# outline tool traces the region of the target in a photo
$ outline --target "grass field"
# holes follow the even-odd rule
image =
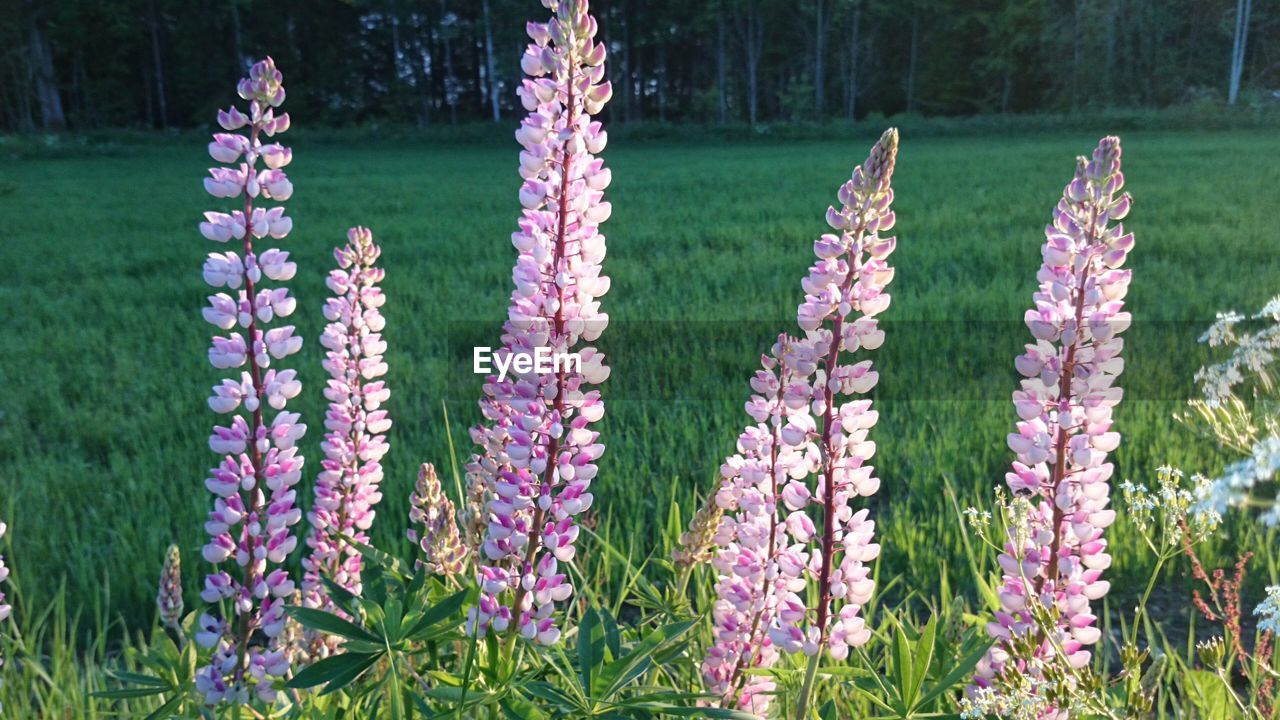
[[[200,143],[176,141],[122,148],[106,156],[5,161],[0,168],[0,301],[11,313],[0,349],[0,515],[10,523],[9,561],[26,607],[46,608],[65,581],[68,607],[142,627],[151,624],[156,578],[166,545],[177,541],[188,557],[188,599],[194,600],[208,494],[202,482],[213,459],[204,439],[213,420],[204,400],[217,375],[206,363],[200,266],[209,249],[194,227],[211,202],[199,185],[208,160]],[[705,494],[745,419],[746,382],[772,337],[793,328],[800,281],[834,192],[874,138],[870,134],[836,142],[706,144],[615,141],[605,155],[614,175],[607,270],[615,282],[604,303],[613,323],[601,343],[613,365],[603,432],[608,448],[596,487],[599,521],[642,554],[658,541],[670,501]],[[987,501],[1012,457],[1003,440],[1012,425],[1013,358],[1029,335],[1020,321],[1033,289],[1043,227],[1078,154],[1091,149],[1097,136],[1074,134],[951,139],[903,137],[896,179],[899,241],[888,339],[879,355],[881,423],[874,430],[883,489],[874,506],[884,549],[880,577],[903,576],[892,593],[967,592],[972,586],[958,525],[943,486],[955,487],[961,506]],[[517,181],[514,145],[362,145],[302,140],[295,144],[293,232],[285,245],[299,263],[297,323],[308,342],[297,362],[306,387],[299,406],[311,428],[303,444],[312,471],[318,464],[322,409],[319,333],[329,252],[351,224],[369,224],[384,246],[390,405],[395,423],[375,538],[384,547],[403,541],[406,500],[419,461],[448,465],[444,404],[460,454],[469,450],[464,429],[477,418],[478,378],[470,373],[471,346],[496,344],[510,286]],[[1126,225],[1138,235],[1129,305],[1137,322],[1127,342],[1126,399],[1115,415],[1125,439],[1115,456],[1119,478],[1147,479],[1163,463],[1212,474],[1225,459],[1170,417],[1195,391],[1190,377],[1205,358],[1195,339],[1219,309],[1254,309],[1280,289],[1275,212],[1280,176],[1280,139],[1273,131],[1219,133],[1131,133],[1124,137],[1127,182],[1136,206]],[[1119,602],[1142,567],[1133,532],[1121,521],[1112,532]],[[1274,538],[1234,520],[1221,535],[1222,558],[1250,546],[1274,561]],[[1173,587],[1168,612],[1184,605]]]

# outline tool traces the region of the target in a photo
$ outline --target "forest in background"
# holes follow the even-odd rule
[[[1193,104],[1280,104],[1280,2],[1248,0],[594,0],[592,6],[609,46],[614,97],[603,119],[612,123],[749,123],[824,120],[907,113],[936,116],[1162,107]],[[128,127],[165,129],[205,125],[225,92],[255,57],[272,54],[289,79],[291,111],[314,125],[342,126],[379,122],[416,125],[451,124],[516,117],[523,21],[543,14],[533,0],[0,0],[0,132]]]

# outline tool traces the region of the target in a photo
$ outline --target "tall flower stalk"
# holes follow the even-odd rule
[[[714,502],[725,514],[715,536],[716,600],[713,610],[715,642],[705,656],[702,671],[708,690],[720,696],[722,705],[764,715],[777,685],[769,675],[748,672],[773,667],[780,654],[768,631],[776,624],[779,599],[787,592],[804,592],[803,572],[809,555],[803,545],[795,543],[794,532],[812,536],[812,527],[801,512],[790,525],[778,516],[779,496],[791,508],[805,505],[810,496],[806,488],[792,479],[805,477],[817,463],[813,445],[782,433],[794,416],[806,414],[807,396],[793,368],[813,364],[812,348],[783,334],[762,361],[762,366],[750,383],[754,393],[745,408],[753,421],[738,438],[737,451],[721,467],[722,481]],[[797,351],[806,357],[794,358]]]
[[[574,591],[559,563],[572,561],[579,531],[575,517],[590,507],[594,496],[588,491],[604,448],[591,426],[603,416],[604,406],[596,386],[609,376],[603,355],[589,346],[607,326],[608,316],[600,311],[598,298],[607,292],[610,279],[600,274],[606,243],[598,228],[612,209],[602,198],[611,176],[597,155],[606,145],[606,133],[593,118],[612,94],[604,77],[605,45],[593,41],[598,28],[585,0],[542,0],[555,14],[547,24],[528,23],[529,45],[520,63],[528,75],[518,92],[529,114],[515,134],[521,146],[519,199],[525,210],[512,240],[519,254],[513,273],[515,286],[496,362],[515,361],[506,378],[487,377],[481,407],[485,422],[471,431],[482,452],[469,463],[468,472],[483,480],[488,493],[488,521],[478,559],[481,596],[467,623],[471,631],[508,633],[504,651],[510,654],[516,635],[549,646],[560,638],[554,608]],[[525,365],[541,350],[560,360],[549,374]],[[567,354],[578,353],[574,364]]]
[[[889,128],[837,194],[842,206],[828,208],[827,223],[840,234],[825,234],[814,244],[818,259],[802,283],[806,298],[797,310],[798,321],[815,356],[813,364],[797,368],[797,376],[804,378],[811,416],[793,419],[783,431],[798,443],[802,437],[817,445],[816,487],[810,500],[808,487],[797,482],[795,514],[815,504],[822,513],[820,539],[809,559],[808,572],[816,578],[817,605],[811,609],[797,592],[788,592],[782,599],[773,638],[787,652],[801,651],[810,657],[795,717],[806,716],[819,659],[825,648],[835,660],[846,658],[850,648],[865,645],[871,634],[859,612],[875,591],[868,564],[878,557],[880,548],[873,542],[874,524],[866,508],[855,512],[849,502],[856,497],[870,497],[881,485],[868,462],[877,448],[867,437],[878,418],[869,399],[841,399],[868,393],[879,380],[870,360],[851,362],[849,354],[878,348],[885,338],[876,318],[891,302],[885,288],[895,274],[886,260],[896,247],[896,238],[880,236],[894,227],[892,178],[898,149],[898,132]],[[798,528],[797,541],[808,543],[809,528],[818,525],[797,517],[787,523]]]
[[[1038,289],[1024,320],[1035,340],[1014,363],[1023,380],[1013,399],[1019,419],[1007,442],[1017,457],[1005,479],[1015,497],[1025,499],[1024,510],[1014,513],[999,563],[1005,575],[998,595],[1002,607],[987,630],[997,642],[978,666],[970,697],[998,692],[998,686],[1015,678],[1025,689],[1028,679],[1043,703],[1042,717],[1067,717],[1067,710],[1053,699],[1092,658],[1088,648],[1101,637],[1090,603],[1103,597],[1110,587],[1101,575],[1111,562],[1103,532],[1116,515],[1109,507],[1109,480],[1114,470],[1106,456],[1119,445],[1120,435],[1112,429],[1112,411],[1123,395],[1114,382],[1123,368],[1121,337],[1131,318],[1122,308],[1132,274],[1121,268],[1135,240],[1118,222],[1128,214],[1132,200],[1123,188],[1120,139],[1109,137],[1102,139],[1090,158],[1078,158],[1076,171],[1045,230]]]
[[[208,406],[230,422],[215,427],[209,441],[211,450],[225,457],[205,482],[216,498],[205,527],[210,537],[202,556],[216,568],[205,580],[204,602],[223,604],[222,614],[202,613],[196,640],[212,652],[210,662],[197,671],[196,686],[210,704],[224,701],[247,703],[252,695],[271,703],[277,695],[275,680],[288,674],[289,662],[276,640],[285,623],[284,606],[295,585],[281,565],[298,544],[290,528],[301,519],[294,488],[301,476],[303,460],[294,445],[306,429],[285,406],[301,390],[295,371],[271,369],[271,359],[282,360],[300,349],[302,341],[291,326],[267,328],[273,320],[291,315],[296,304],[284,286],[264,287],[265,281],[287,282],[297,270],[284,251],[273,249],[260,252],[253,247],[256,239],[286,237],[292,225],[282,206],[260,207],[261,200],[286,201],[293,188],[282,168],[292,159],[290,149],[262,141],[289,128],[289,116],[275,113],[285,98],[281,74],[270,57],[254,65],[238,87],[239,96],[250,103],[248,115],[233,107],[217,114],[224,133],[216,134],[208,150],[214,159],[230,166],[213,168],[203,184],[212,197],[234,199],[241,207],[229,213],[208,212],[199,228],[205,237],[217,243],[238,242],[241,249],[209,254],[202,273],[210,286],[231,290],[210,296],[204,319],[229,334],[213,338],[208,360],[217,369],[249,368],[215,386]],[[278,411],[268,419],[267,409]]]
[[[888,129],[839,191],[840,208],[828,208],[827,221],[839,234],[824,234],[814,245],[818,259],[802,283],[806,295],[796,314],[804,338],[781,336],[751,385],[756,393],[746,407],[755,422],[739,437],[738,452],[724,463],[718,500],[726,512],[717,555],[716,643],[705,658],[702,672],[710,690],[722,696],[722,704],[761,713],[767,708],[772,681],[750,670],[772,666],[780,652],[802,652],[810,657],[796,717],[805,717],[821,652],[841,660],[871,637],[860,611],[875,591],[868,564],[880,554],[867,508],[855,512],[850,501],[875,494],[880,484],[868,462],[876,449],[867,434],[878,418],[868,399],[841,399],[868,393],[879,379],[869,360],[851,362],[852,353],[879,348],[885,336],[875,317],[890,305],[885,288],[894,275],[886,260],[896,246],[896,239],[879,235],[894,226],[891,181],[897,153],[898,132]],[[805,597],[817,598],[811,608]]]
[[[361,554],[343,536],[364,544],[375,515],[373,508],[382,498],[379,487],[384,475],[381,462],[389,447],[384,435],[392,424],[383,406],[391,394],[381,377],[388,371],[383,355],[387,346],[380,333],[386,323],[380,310],[386,299],[380,287],[386,272],[376,265],[381,252],[368,228],[356,227],[349,229],[346,245],[333,250],[337,265],[325,282],[333,295],[325,301],[324,314],[328,322],[319,341],[326,350],[323,366],[329,376],[324,394],[329,403],[325,418],[326,433],[321,445],[324,455],[314,490],[314,505],[307,517],[311,526],[306,541],[311,553],[303,559],[302,606],[336,611],[321,579],[326,577],[353,594],[361,593]],[[312,637],[309,646],[313,657],[324,657],[337,645],[334,637]]]
[[[6,597],[2,588],[0,588],[0,623],[7,621],[11,614],[12,609],[11,605],[6,602]],[[5,563],[3,555],[0,555],[0,586],[9,578],[9,570]],[[0,521],[0,540],[3,540],[7,530],[7,525]],[[4,659],[3,652],[0,652],[0,670],[2,670],[4,665]],[[0,705],[0,714],[4,708]],[[0,684],[4,680],[0,678]]]

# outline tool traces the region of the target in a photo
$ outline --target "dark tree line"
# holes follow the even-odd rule
[[[594,0],[593,7],[610,48],[615,97],[609,111],[611,122],[752,122],[859,117],[904,112],[939,115],[1039,111],[1062,112],[1108,107],[1158,107],[1189,102],[1268,101],[1280,84],[1280,2],[1246,0]],[[163,128],[204,124],[249,60],[271,53],[287,75],[291,109],[313,122],[337,125],[375,121],[425,124],[497,119],[514,114],[524,22],[547,14],[535,0],[0,0],[0,129],[8,131],[129,126]]]

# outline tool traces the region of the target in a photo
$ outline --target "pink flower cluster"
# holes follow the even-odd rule
[[[232,291],[211,295],[203,317],[228,335],[214,337],[208,359],[218,369],[249,368],[215,386],[208,402],[214,412],[229,416],[228,424],[215,427],[208,441],[213,452],[226,456],[205,482],[216,499],[205,526],[210,538],[202,554],[216,569],[206,577],[202,599],[224,605],[221,617],[205,612],[199,619],[196,641],[212,651],[211,662],[197,671],[196,686],[210,704],[225,700],[243,704],[253,695],[270,703],[277,695],[275,680],[289,673],[287,656],[276,640],[285,624],[284,604],[295,589],[287,571],[280,567],[298,544],[290,529],[301,519],[294,488],[301,476],[303,461],[295,445],[305,431],[297,414],[284,410],[301,389],[294,370],[270,368],[272,359],[281,360],[298,351],[302,342],[291,325],[265,329],[274,319],[291,315],[296,304],[285,287],[263,288],[264,280],[282,282],[292,278],[297,269],[282,250],[255,251],[254,239],[284,237],[292,227],[282,207],[254,207],[258,199],[285,201],[293,189],[281,168],[291,160],[291,152],[278,144],[263,145],[262,140],[288,129],[289,115],[274,113],[285,98],[280,74],[270,57],[254,65],[238,87],[240,97],[250,102],[248,116],[234,107],[218,113],[218,122],[226,132],[215,135],[208,152],[216,160],[233,165],[211,169],[204,186],[213,197],[241,199],[243,206],[231,213],[207,212],[199,230],[213,242],[239,241],[243,252],[212,253],[204,265],[204,279],[213,287]],[[267,409],[277,411],[268,422]],[[248,126],[247,134],[234,132]]]
[[[783,436],[782,429],[790,425],[793,417],[807,417],[806,402],[793,368],[812,362],[812,349],[782,334],[750,383],[755,393],[745,407],[754,421],[739,437],[736,452],[721,467],[722,482],[714,500],[726,513],[714,540],[718,548],[713,563],[718,575],[713,613],[715,642],[704,659],[702,670],[707,689],[723,698],[724,705],[764,715],[776,686],[771,676],[746,674],[747,670],[771,667],[778,658],[778,649],[768,635],[777,618],[779,599],[788,592],[803,592],[806,584],[802,577],[808,554],[802,544],[793,544],[792,530],[813,533],[802,512],[790,526],[779,518],[778,503],[781,487],[788,507],[807,503],[808,489],[790,481],[805,478],[817,463],[813,443],[790,444]],[[794,358],[796,351],[809,357]]]
[[[602,198],[611,176],[597,155],[606,145],[606,133],[592,118],[612,94],[609,83],[603,82],[605,46],[594,41],[598,27],[585,0],[542,0],[555,14],[547,24],[529,23],[530,43],[521,64],[528,75],[518,92],[529,114],[519,128],[522,217],[512,240],[519,254],[513,272],[514,288],[497,361],[533,356],[539,348],[564,361],[552,373],[518,372],[486,379],[481,406],[485,423],[471,430],[474,441],[484,449],[468,465],[468,472],[486,483],[488,522],[478,559],[481,594],[467,625],[474,632],[514,630],[526,639],[552,645],[561,636],[554,616],[555,604],[567,600],[574,591],[561,564],[572,560],[579,530],[574,518],[592,505],[591,483],[604,448],[591,425],[603,417],[604,407],[598,391],[590,388],[609,377],[603,354],[581,343],[594,341],[606,327],[609,317],[600,311],[598,298],[609,290],[609,279],[600,273],[606,243],[598,228],[612,209]]]
[[[761,713],[767,706],[772,683],[762,676],[743,673],[746,669],[772,666],[779,650],[815,656],[825,647],[837,660],[847,657],[850,648],[867,642],[870,634],[858,612],[875,590],[867,565],[879,555],[867,509],[855,512],[849,503],[856,497],[874,495],[880,484],[868,462],[876,450],[867,434],[878,418],[867,398],[840,402],[840,396],[867,394],[879,379],[869,360],[848,363],[844,354],[877,349],[885,337],[875,317],[890,305],[885,288],[894,275],[886,261],[897,241],[879,234],[894,227],[891,181],[897,150],[897,132],[889,129],[839,192],[841,207],[828,209],[827,223],[840,234],[824,234],[815,244],[816,261],[802,285],[806,295],[796,314],[805,338],[781,337],[751,384],[755,393],[746,408],[754,421],[739,438],[737,453],[722,466],[722,484],[716,499],[726,511],[717,558],[716,645],[709,650],[703,666],[704,680],[728,705]],[[810,608],[804,598],[812,580],[818,603]],[[816,520],[808,514],[815,507],[822,515]],[[816,486],[810,487],[808,477],[816,475]]]
[[[1014,363],[1024,379],[1012,397],[1020,420],[1007,442],[1017,457],[1006,477],[1013,495],[1029,498],[1033,504],[1022,523],[1010,528],[1004,552],[998,557],[1005,578],[998,594],[1002,608],[987,629],[997,641],[976,672],[975,688],[987,688],[1003,673],[1039,675],[1045,663],[1062,662],[1071,668],[1084,668],[1092,656],[1087,648],[1101,637],[1090,603],[1106,595],[1110,584],[1100,577],[1111,561],[1103,533],[1116,517],[1109,507],[1109,480],[1114,470],[1106,456],[1118,446],[1121,436],[1112,429],[1112,408],[1120,402],[1123,391],[1114,384],[1123,367],[1121,338],[1117,337],[1130,325],[1130,314],[1121,309],[1132,275],[1122,267],[1135,239],[1117,223],[1129,213],[1131,197],[1124,192],[1119,138],[1104,137],[1089,159],[1081,158],[1047,229],[1033,307],[1024,319],[1035,340]],[[1033,610],[1037,605],[1051,611],[1057,630],[1048,632],[1036,622]],[[1019,647],[1034,647],[1033,657],[1020,657]],[[1047,716],[1066,718],[1066,711],[1050,709]]]
[[[0,589],[0,622],[7,620],[11,613],[11,605],[7,604],[4,592]],[[3,555],[0,555],[0,583],[4,583],[9,576],[9,569],[5,564]],[[0,521],[0,538],[2,540],[7,531],[7,525]]]
[[[379,285],[384,279],[385,269],[375,266],[381,252],[368,228],[350,228],[346,245],[333,250],[338,267],[331,271],[325,283],[334,295],[326,300],[324,312],[327,323],[319,342],[327,350],[323,366],[329,376],[324,394],[329,403],[325,418],[326,433],[321,444],[324,456],[315,486],[313,507],[308,517],[311,527],[306,540],[311,553],[303,559],[302,606],[334,611],[321,578],[326,577],[355,594],[361,593],[359,552],[340,538],[344,535],[360,543],[368,543],[367,531],[375,518],[373,507],[382,499],[379,486],[383,478],[381,462],[389,447],[384,434],[392,424],[383,406],[391,393],[381,378],[388,370],[382,356],[387,346],[380,333],[386,323],[380,310],[386,299]],[[323,657],[336,646],[336,639],[312,637],[312,656]]]

